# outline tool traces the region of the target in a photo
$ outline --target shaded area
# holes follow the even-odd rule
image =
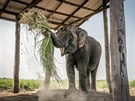
[[[33,10],[37,9],[42,10],[45,12],[45,16],[47,17],[49,25],[49,27],[56,30],[57,29],[61,27],[59,26],[70,24],[75,26],[79,26],[89,19],[91,17],[96,14],[100,12],[104,9],[109,8],[109,5],[106,5],[104,8],[103,5],[102,0],[75,0],[77,1],[71,0],[26,0],[28,1],[24,0],[1,0],[0,5],[0,19],[3,19],[11,21],[16,21],[16,16],[20,16],[20,13],[25,12],[29,9],[33,9]],[[107,4],[109,1],[110,0],[107,0]]]

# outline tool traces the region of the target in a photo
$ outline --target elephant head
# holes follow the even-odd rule
[[[76,52],[78,48],[80,48],[84,46],[87,35],[87,32],[84,30],[83,30],[80,28],[75,27],[71,26],[63,26],[63,27],[59,29],[56,33],[56,36],[52,35],[52,40],[55,47],[60,48],[62,57],[64,54],[72,54]]]

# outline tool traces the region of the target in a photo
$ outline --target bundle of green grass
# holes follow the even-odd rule
[[[43,11],[37,10],[30,10],[27,12],[25,12],[21,14],[20,24],[21,23],[26,24],[28,25],[28,29],[33,32],[34,32],[35,38],[39,38],[37,37],[41,35],[41,34],[45,35],[42,37],[44,37],[43,39],[39,50],[41,58],[41,63],[42,61],[44,71],[48,71],[49,75],[51,75],[51,77],[58,81],[60,80],[60,77],[58,75],[56,69],[57,71],[57,69],[54,63],[54,47],[52,42],[51,37],[50,35],[51,31],[48,25],[46,17]]]

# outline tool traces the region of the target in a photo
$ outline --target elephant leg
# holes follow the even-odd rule
[[[87,70],[87,89],[91,88],[90,87],[90,72],[91,71]]]
[[[86,84],[87,77],[87,73],[86,66],[82,64],[85,64],[83,63],[79,63],[78,67],[79,71],[79,89],[81,89],[83,91],[87,92],[87,82]]]
[[[76,89],[75,84],[75,70],[74,65],[70,59],[69,58],[68,56],[66,59],[66,67],[68,79],[69,85],[69,89]]]
[[[49,72],[49,71],[46,70],[45,72],[45,76],[44,85],[47,90],[49,87],[51,75]]]
[[[92,71],[91,72],[91,89],[96,91],[96,72],[97,74],[98,64],[95,69]]]

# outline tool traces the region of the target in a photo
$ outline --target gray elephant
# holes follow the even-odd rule
[[[79,89],[81,89],[83,91],[87,91],[88,88],[90,88],[94,90],[96,90],[96,75],[101,55],[101,47],[98,41],[97,41],[93,38],[88,36],[87,32],[84,30],[83,29],[71,26],[65,26],[61,28],[56,32],[56,35],[52,33],[51,35],[52,41],[55,47],[60,48],[61,52],[61,56],[66,56],[66,66],[68,79],[69,85],[69,89],[76,89],[75,84],[75,66],[79,72]],[[91,75],[91,86],[90,83],[90,73]]]

